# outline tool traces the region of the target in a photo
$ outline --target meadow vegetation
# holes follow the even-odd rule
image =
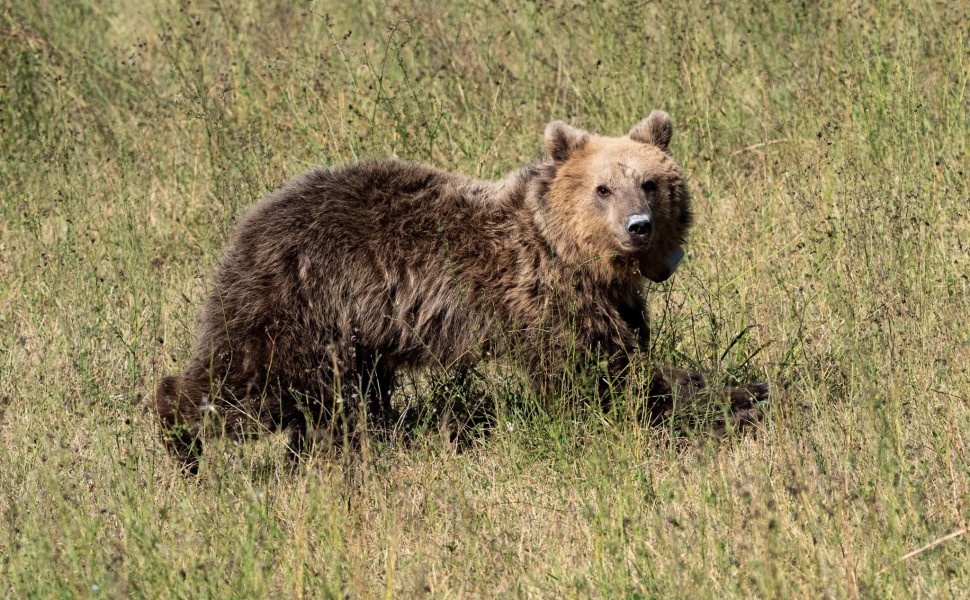
[[[965,597],[970,583],[970,4],[958,1],[684,2],[261,2],[256,0],[72,2],[14,0],[0,4],[0,597],[520,596],[535,597]],[[198,478],[182,476],[160,443],[149,404],[154,384],[187,360],[198,310],[234,220],[258,198],[308,167],[392,155],[491,179],[540,156],[543,125],[558,117],[593,131],[621,135],[654,107],[668,111],[676,122],[672,152],[688,174],[697,216],[685,261],[673,279],[648,288],[657,361],[699,368],[713,381],[760,378],[773,383],[773,404],[760,427],[719,437],[672,421],[649,428],[625,412],[575,414],[525,402],[485,368],[477,383],[496,400],[491,415],[457,448],[439,419],[417,419],[400,440],[368,446],[350,479],[345,462],[321,460],[291,472],[278,438],[240,447],[226,441],[207,455]],[[477,394],[413,377],[403,383],[409,408],[434,413],[444,402],[473,403]]]

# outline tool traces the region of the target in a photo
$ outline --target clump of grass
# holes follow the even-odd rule
[[[968,54],[970,11],[964,3],[815,4],[602,2],[580,9],[554,1],[501,7],[475,0],[429,7],[421,3],[172,2],[8,4],[0,8],[0,532],[0,596],[532,595],[541,596],[960,596],[970,585],[967,539],[970,411],[970,272]],[[181,477],[159,443],[147,402],[156,381],[184,361],[208,278],[235,218],[265,192],[311,165],[394,155],[492,178],[539,155],[542,126],[554,117],[618,135],[656,106],[670,111],[677,125],[672,150],[689,175],[698,217],[682,270],[670,282],[650,288],[655,361],[696,367],[717,383],[766,379],[775,386],[768,419],[752,433],[717,438],[644,425],[630,416],[543,410],[503,374],[485,370],[468,381],[416,382],[407,396],[421,418],[409,430],[415,443],[384,445],[356,467],[325,460],[293,473],[276,437],[252,447],[217,446],[197,480]],[[445,396],[460,412],[490,398],[483,434],[457,449],[431,418]]]

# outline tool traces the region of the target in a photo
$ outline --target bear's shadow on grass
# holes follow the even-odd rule
[[[499,415],[528,419],[536,416],[535,400],[529,398],[521,382],[513,378],[491,378],[474,366],[429,374],[428,378],[407,381],[394,392],[398,407],[389,415],[367,419],[366,433],[361,440],[371,457],[379,456],[392,448],[414,451],[431,449],[460,454],[486,443],[501,424]],[[762,421],[768,404],[766,384],[727,389],[739,390],[735,396],[724,396],[723,387],[702,385],[682,392],[687,398],[678,398],[676,391],[666,396],[651,388],[652,397],[644,391],[642,404],[633,407],[616,402],[609,410],[581,400],[561,407],[562,415],[589,418],[589,411],[608,411],[602,415],[614,423],[624,420],[637,426],[650,427],[665,433],[657,438],[660,447],[685,447],[702,441],[743,433]],[[351,467],[345,473],[353,482],[360,478],[362,448],[358,446],[355,450],[339,447],[315,447],[305,464],[289,463],[293,472],[322,465]],[[271,481],[278,477],[278,462],[268,455],[249,463],[250,476],[255,480]],[[543,418],[554,419],[561,417],[542,408]]]

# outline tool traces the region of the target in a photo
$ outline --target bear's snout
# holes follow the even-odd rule
[[[641,243],[647,241],[652,231],[652,219],[650,215],[646,214],[633,214],[627,220],[626,229],[634,241]]]

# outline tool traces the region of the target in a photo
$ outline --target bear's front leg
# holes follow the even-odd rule
[[[600,316],[580,323],[573,333],[575,346],[570,350],[572,359],[570,363],[575,381],[581,388],[586,400],[595,402],[605,411],[611,409],[614,395],[627,389],[630,382],[631,357],[638,351],[638,331],[629,325],[618,311],[611,308],[607,310],[601,308],[592,314]]]
[[[565,398],[584,404],[599,402],[604,408],[608,408],[610,394],[625,387],[628,373],[629,355],[622,345],[602,336],[596,339],[588,332],[573,329],[556,331],[547,329],[546,334],[531,340],[523,347],[525,360],[535,392],[544,404],[548,405]]]

